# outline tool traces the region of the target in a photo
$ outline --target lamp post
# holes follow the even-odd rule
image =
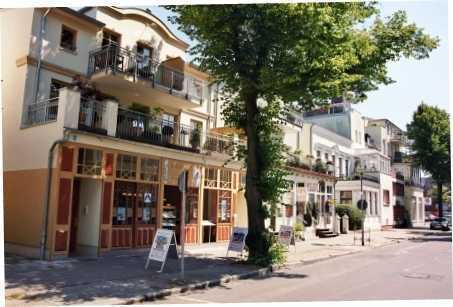
[[[361,242],[363,247],[365,244],[365,232],[364,228],[365,214],[365,207],[363,199],[363,175],[366,173],[372,173],[376,172],[376,169],[373,165],[371,171],[367,171],[360,166],[359,166],[357,170],[356,171],[360,176],[360,189],[361,193],[360,200],[360,208],[362,212],[361,231]]]
[[[333,224],[333,232],[336,233],[337,226],[336,211],[336,194],[335,187],[337,182],[337,178],[335,172],[335,167],[333,164],[329,164],[328,166],[329,172],[333,172],[334,181],[333,188],[333,208],[332,212]]]

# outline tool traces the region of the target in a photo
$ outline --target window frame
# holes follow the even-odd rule
[[[63,23],[61,28],[60,35],[60,40],[59,45],[63,50],[68,51],[73,53],[77,51],[77,45],[78,31],[64,24]],[[66,46],[62,44],[63,42],[63,35],[64,31],[70,32],[72,35],[72,41],[71,46]]]

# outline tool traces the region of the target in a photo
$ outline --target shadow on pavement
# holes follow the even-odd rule
[[[28,261],[17,262],[11,261],[5,268],[5,278],[6,298],[12,300],[18,300],[22,303],[42,304],[47,302],[64,304],[99,303],[108,302],[123,303],[130,299],[158,290],[181,286],[179,261],[175,259],[168,259],[163,273],[156,272],[160,267],[159,263],[152,263],[148,270],[144,270],[145,260],[148,252],[142,254],[122,256],[122,257],[107,255],[99,258],[89,259],[71,259],[48,262],[44,261]],[[198,258],[189,256],[185,258],[186,284],[203,282],[255,270],[258,267],[236,263],[234,258]]]

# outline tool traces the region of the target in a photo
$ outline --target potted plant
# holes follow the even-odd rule
[[[190,143],[193,149],[197,149],[200,147],[201,139],[201,132],[199,127],[195,127],[197,128],[193,129],[190,135]]]

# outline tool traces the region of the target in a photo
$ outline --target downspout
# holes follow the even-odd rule
[[[45,198],[44,203],[44,209],[43,224],[41,232],[40,253],[40,259],[45,261],[45,255],[48,238],[48,229],[49,211],[51,194],[52,180],[52,174],[53,160],[54,156],[53,153],[56,146],[64,144],[67,140],[65,138],[54,141],[49,150],[48,157],[48,174],[47,181]]]
[[[39,89],[40,76],[42,57],[42,52],[43,38],[45,31],[45,23],[47,15],[49,14],[52,9],[48,8],[41,18],[40,23],[40,29],[38,43],[39,41],[39,45],[38,52],[39,50],[38,58],[36,75],[35,80],[35,85],[33,99],[33,103],[36,103],[38,95]]]

